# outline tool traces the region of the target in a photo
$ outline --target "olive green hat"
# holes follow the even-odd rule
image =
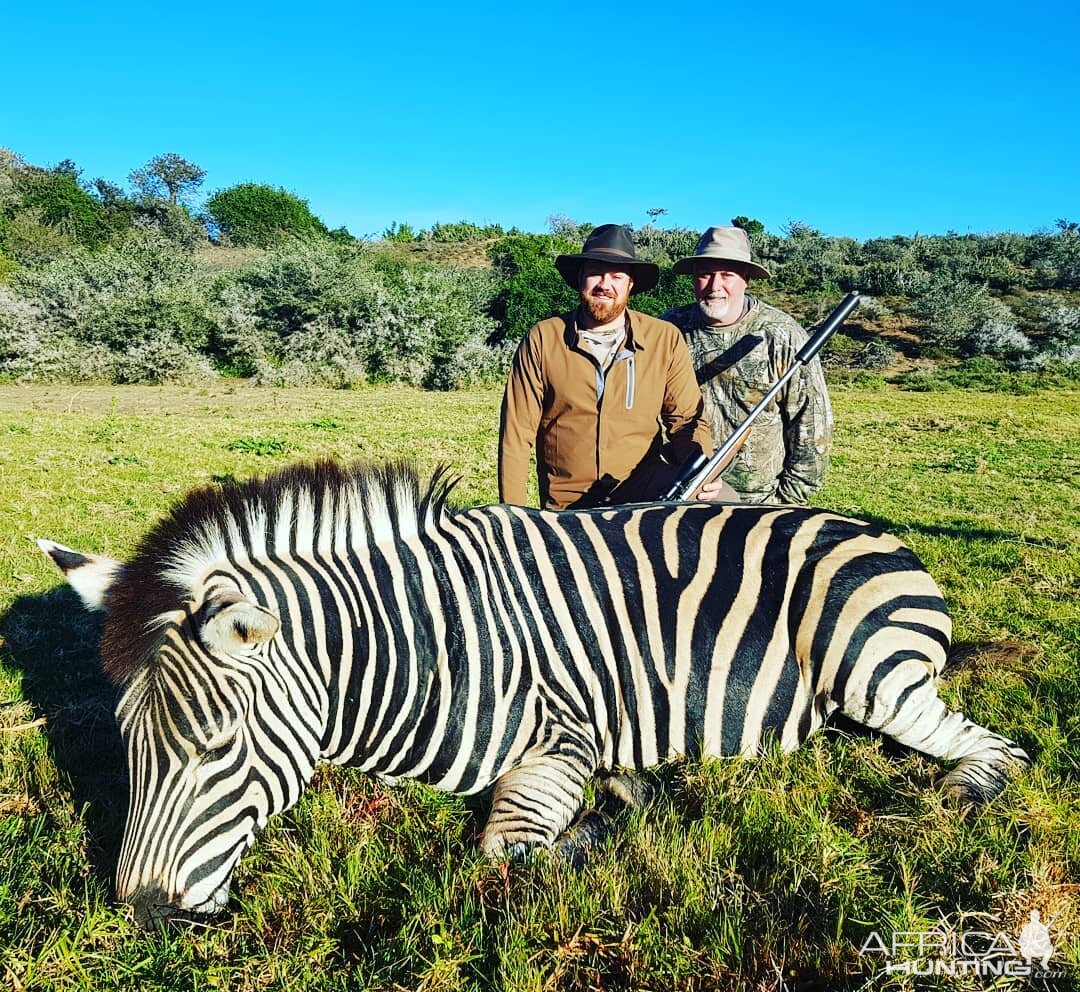
[[[762,266],[752,261],[748,237],[742,228],[714,226],[706,230],[700,239],[693,256],[680,259],[673,264],[673,271],[678,274],[693,275],[696,261],[704,259],[709,260],[736,262],[748,272],[748,278],[770,278],[770,273]]]

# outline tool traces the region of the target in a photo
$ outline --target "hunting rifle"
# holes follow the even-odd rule
[[[796,355],[793,363],[753,408],[737,428],[709,459],[702,452],[684,465],[672,484],[659,499],[666,501],[694,499],[702,487],[719,475],[732,461],[746,439],[756,418],[778,393],[799,368],[808,364],[859,303],[859,294],[851,291],[813,333]]]

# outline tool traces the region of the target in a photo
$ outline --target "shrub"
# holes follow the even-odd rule
[[[579,301],[579,294],[566,284],[554,266],[554,258],[561,253],[577,253],[582,246],[557,236],[535,235],[513,235],[498,241],[487,250],[501,284],[493,300],[491,312],[500,325],[495,344],[505,340],[517,342],[537,322],[553,315],[573,309]]]
[[[80,341],[73,334],[50,323],[39,305],[20,296],[10,287],[0,286],[0,377],[18,380],[111,381],[113,354],[104,346]]]
[[[504,236],[507,232],[499,225],[478,225],[464,220],[456,223],[434,223],[430,230],[422,235],[425,239],[437,242],[460,242],[491,239]]]
[[[97,252],[73,251],[42,268],[18,273],[5,297],[0,320],[0,367],[6,374],[27,379],[102,380],[124,382],[192,381],[213,374],[209,362],[201,353],[208,341],[209,323],[205,311],[205,284],[193,266],[192,257],[156,234],[132,234],[119,244]]]
[[[572,250],[579,250],[596,226],[589,222],[579,223],[568,216],[560,214],[549,215],[547,221],[551,234],[558,239],[578,246]]]
[[[649,224],[634,232],[633,238],[637,255],[644,260],[656,263],[662,267],[669,267],[680,258],[692,255],[699,239],[699,233],[684,228],[662,229]]]
[[[107,239],[109,232],[102,205],[80,186],[76,176],[67,170],[58,171],[29,168],[22,172],[18,186],[21,196],[21,208],[37,212],[38,223],[58,230],[76,244],[92,248],[100,247]]]
[[[853,281],[853,287],[867,294],[886,295],[917,295],[926,291],[932,282],[932,276],[909,258],[893,262],[875,261],[867,263],[856,270]]]
[[[655,288],[646,293],[640,293],[631,297],[630,306],[642,312],[657,316],[674,307],[694,302],[695,298],[691,279],[677,276],[670,268],[662,268],[659,281]]]
[[[1031,347],[1031,341],[1019,328],[1016,322],[1009,316],[995,314],[982,322],[967,335],[963,342],[963,349],[966,354],[973,356],[998,355],[1013,355],[1029,351]]]
[[[773,267],[773,275],[777,284],[797,289],[811,289],[824,292],[836,292],[839,287],[839,270],[846,260],[846,253],[851,245],[838,239],[825,237],[819,232],[805,224],[795,221],[786,226],[785,232],[787,236],[775,249],[776,261]]]
[[[991,312],[991,299],[985,285],[978,285],[950,276],[939,276],[934,278],[929,288],[915,302],[914,311],[923,322],[924,336],[929,342],[949,348],[956,348]]]
[[[859,343],[841,331],[837,331],[828,339],[821,352],[821,362],[824,367],[847,367],[851,365],[855,356],[861,350]]]
[[[274,360],[257,363],[256,382],[263,385],[293,386],[298,385],[323,385],[338,388],[347,388],[366,382],[365,366],[356,341],[346,328],[323,319],[310,322],[292,331],[282,342]]]
[[[1040,366],[1045,367],[1053,363],[1062,363],[1068,365],[1080,363],[1080,308],[1055,301],[1048,304],[1042,312],[1040,321],[1045,332],[1042,347],[1039,352]]]
[[[162,199],[147,199],[131,205],[131,224],[135,229],[155,232],[174,244],[188,250],[192,250],[207,243],[207,232],[205,226],[189,212],[185,206]]]
[[[489,345],[479,337],[472,337],[460,344],[452,355],[434,366],[426,384],[430,388],[446,390],[474,388],[478,386],[502,383],[506,379],[516,347],[510,342],[495,346]]]
[[[886,342],[877,338],[872,339],[863,344],[838,331],[828,340],[821,353],[822,363],[826,368],[856,368],[866,370],[879,370],[885,368],[892,363],[895,357],[895,350]]]
[[[393,222],[383,233],[383,240],[396,243],[412,243],[418,240],[418,235],[408,223],[403,223]]]
[[[878,370],[886,368],[895,360],[896,352],[886,341],[876,338],[867,341],[863,348],[854,355],[852,364],[860,369],[869,370]]]
[[[0,234],[5,254],[18,265],[35,268],[46,265],[68,253],[78,249],[78,245],[60,229],[43,224],[39,210],[19,209],[14,211],[0,223]]]
[[[1058,230],[1055,234],[1038,237],[1038,252],[1034,264],[1043,286],[1067,289],[1080,289],[1080,225],[1060,219],[1057,223]]]
[[[406,265],[357,246],[339,246],[326,241],[304,241],[283,245],[250,268],[220,283],[211,305],[215,315],[214,348],[223,366],[255,375],[259,381],[285,383],[321,382],[340,386],[367,380],[403,381],[417,385],[435,382],[440,367],[456,360],[466,342],[491,336],[498,327],[488,313],[493,289],[492,274],[480,270],[432,269]],[[442,386],[466,373],[440,373]]]
[[[183,345],[197,351],[208,343],[210,326],[205,313],[205,283],[190,254],[151,231],[130,234],[120,243],[97,252],[72,252],[40,270],[18,277],[20,285],[39,302],[50,325],[73,332],[78,339],[99,343],[120,352],[139,340],[156,335],[161,328],[168,328]]]
[[[306,201],[283,189],[255,183],[243,183],[217,192],[207,201],[206,208],[211,220],[221,234],[232,244],[239,246],[269,247],[290,236],[327,235],[328,231],[322,221],[312,214]]]
[[[170,327],[158,327],[115,353],[111,359],[111,379],[118,383],[190,383],[214,377],[216,373],[207,357],[182,342]]]
[[[0,251],[0,284],[7,282],[19,269],[18,263],[14,259],[10,258],[2,251]]]
[[[379,281],[366,269],[360,249],[323,240],[285,242],[250,267],[221,280],[211,302],[213,352],[227,368],[255,376],[257,382],[280,385],[323,384],[342,385],[364,379],[364,362],[358,337],[352,333],[359,321],[380,318],[385,310]]]

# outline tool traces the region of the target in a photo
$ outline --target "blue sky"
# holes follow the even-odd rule
[[[205,193],[247,180],[283,186],[303,197],[331,228],[344,224],[356,235],[378,234],[394,220],[421,226],[464,219],[544,231],[553,213],[589,221],[644,224],[648,208],[667,208],[662,223],[701,228],[746,213],[774,231],[797,219],[831,234],[858,237],[957,231],[1031,231],[1080,214],[1080,3],[895,3],[550,3],[540,5],[352,4],[190,3],[176,8],[55,1],[31,11],[29,3],[5,12],[5,96],[0,105],[0,143],[38,165],[73,158],[87,176],[121,180],[153,155],[173,150],[207,169]]]

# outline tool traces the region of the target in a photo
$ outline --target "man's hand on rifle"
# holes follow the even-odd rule
[[[704,485],[699,492],[696,498],[700,500],[726,502],[740,502],[740,498],[737,492],[728,484],[721,479],[717,479]]]

